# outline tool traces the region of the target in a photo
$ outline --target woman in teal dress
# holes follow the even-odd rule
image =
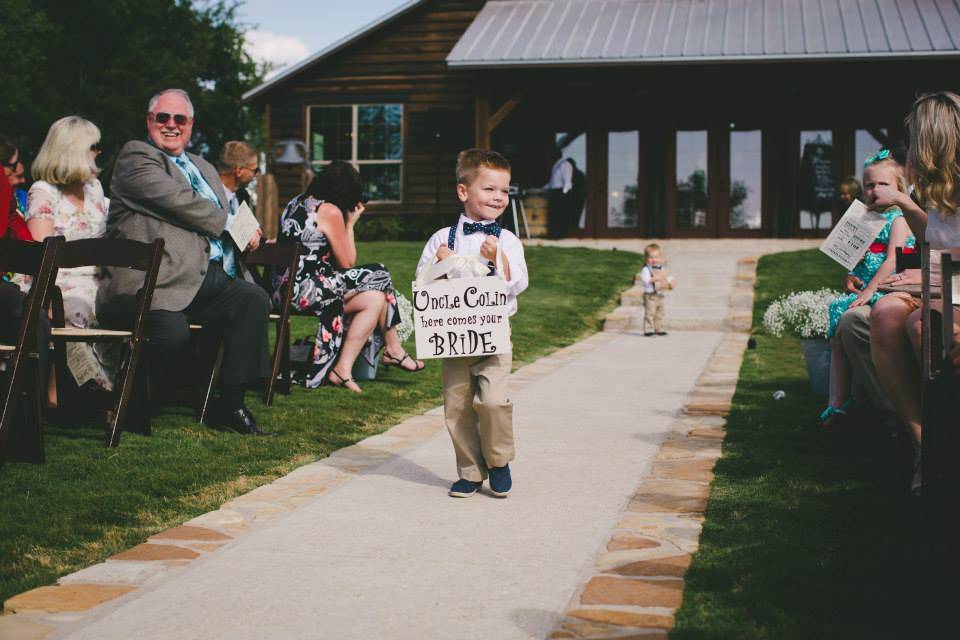
[[[860,292],[850,292],[840,296],[830,303],[828,334],[831,344],[830,396],[827,408],[819,416],[825,427],[832,426],[845,415],[850,403],[849,392],[851,373],[851,366],[844,352],[842,343],[835,333],[841,316],[850,308],[865,305],[872,305],[885,294],[878,291],[879,284],[894,273],[896,260],[896,247],[912,248],[916,245],[901,211],[895,206],[880,213],[887,221],[876,237],[864,256],[851,272],[859,281]],[[906,185],[900,165],[883,151],[865,162],[864,181],[864,194],[868,207],[872,207],[876,200],[876,187],[881,186],[892,186],[906,193]]]

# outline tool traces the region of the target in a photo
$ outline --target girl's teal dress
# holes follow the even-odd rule
[[[887,257],[887,251],[876,253],[869,250],[851,272],[862,281],[865,287],[874,276]],[[847,293],[835,299],[829,306],[829,316],[828,337],[834,337],[840,317],[859,295],[855,293]],[[887,222],[874,240],[874,244],[882,244],[885,249],[889,242],[891,228],[894,220],[904,214],[897,208],[892,208],[882,214],[886,218]],[[876,291],[867,303],[871,306],[885,294]],[[915,246],[915,238],[911,235],[906,241],[905,246],[910,248]]]

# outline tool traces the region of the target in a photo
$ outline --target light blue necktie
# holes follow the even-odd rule
[[[194,191],[220,207],[220,202],[214,191],[204,179],[192,162],[188,162],[182,155],[173,159],[177,165],[186,176]],[[236,277],[236,264],[232,245],[226,231],[217,239],[210,239],[210,260],[221,260],[225,272],[231,277]],[[232,205],[229,214],[233,215],[234,211]]]

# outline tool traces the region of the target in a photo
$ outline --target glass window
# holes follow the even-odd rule
[[[352,110],[350,106],[344,107],[316,107],[311,109],[311,133],[309,137],[310,143],[311,157],[314,163],[336,160],[350,160],[352,156]]]
[[[702,229],[707,227],[707,131],[677,131],[676,138],[676,224],[679,229]]]
[[[732,131],[730,141],[730,179],[731,183],[729,224],[731,229],[760,229],[762,225],[761,205],[762,199],[762,135],[760,130],[752,131]]]
[[[801,154],[798,187],[800,222],[800,229],[829,229],[832,225],[832,213],[837,193],[833,165],[833,153],[832,132],[828,130],[800,131],[800,146]]]
[[[855,131],[855,151],[854,164],[856,176],[862,186],[863,178],[864,161],[878,153],[887,143],[887,129],[859,129]]]
[[[637,227],[638,223],[639,204],[638,199],[638,174],[639,136],[637,130],[627,132],[608,132],[608,189],[607,224],[609,228]]]
[[[579,214],[576,218],[576,227],[585,229],[586,217],[586,176],[587,172],[586,133],[574,131],[555,133],[555,143],[560,150],[561,158],[572,160],[575,166],[574,175],[574,190],[576,201],[573,207],[579,209]]]
[[[309,129],[308,136],[312,164],[318,168],[334,160],[344,160],[352,162],[358,170],[372,201],[377,202],[391,201],[396,202],[401,200],[401,177],[403,153],[403,106],[399,104],[374,105],[320,106],[309,108]]]

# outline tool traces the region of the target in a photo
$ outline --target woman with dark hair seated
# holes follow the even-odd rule
[[[408,356],[401,345],[396,328],[401,320],[389,271],[381,264],[355,265],[357,254],[354,236],[354,226],[364,211],[364,196],[357,170],[348,162],[334,161],[325,167],[304,192],[291,200],[281,216],[278,243],[299,242],[310,251],[300,256],[298,269],[294,277],[293,305],[296,310],[313,312],[319,319],[316,342],[305,384],[311,389],[325,383],[345,387],[357,393],[362,391],[350,375],[355,361],[361,352],[371,363],[384,343],[383,364],[412,372],[422,370],[425,364]],[[279,290],[290,274],[285,274],[275,280],[275,300],[279,300]]]

